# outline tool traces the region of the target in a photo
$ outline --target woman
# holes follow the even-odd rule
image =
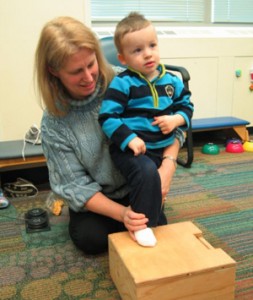
[[[43,150],[47,160],[51,188],[58,195],[67,201],[70,215],[69,230],[70,235],[76,246],[88,254],[97,254],[107,250],[107,237],[110,233],[127,230],[134,240],[133,232],[147,227],[148,218],[143,214],[136,213],[131,210],[127,197],[129,190],[123,177],[112,163],[108,149],[108,141],[103,134],[97,120],[100,106],[105,91],[115,72],[106,62],[102,54],[98,40],[91,30],[79,21],[69,17],[60,17],[47,23],[42,30],[35,55],[35,72],[37,80],[37,87],[45,107],[41,126]],[[167,194],[172,177],[175,171],[174,161],[165,159],[159,169],[163,197]],[[177,141],[166,150],[164,154],[176,158],[183,138],[179,131]],[[166,218],[161,210],[161,217],[158,225],[166,223]],[[152,185],[152,174],[146,178]]]

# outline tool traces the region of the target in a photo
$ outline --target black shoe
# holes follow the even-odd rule
[[[8,197],[25,197],[34,196],[38,193],[38,189],[30,182],[22,178],[17,178],[17,181],[12,183],[5,183],[3,186],[5,195]]]

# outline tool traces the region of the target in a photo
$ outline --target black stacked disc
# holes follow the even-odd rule
[[[40,208],[35,208],[30,210],[25,214],[26,220],[26,229],[27,233],[38,232],[42,231],[46,231],[50,230],[49,221],[47,211],[44,210]]]

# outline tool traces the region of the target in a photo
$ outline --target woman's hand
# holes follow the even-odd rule
[[[130,206],[126,207],[125,207],[123,211],[122,218],[124,224],[127,229],[128,229],[129,233],[133,240],[137,240],[136,239],[134,235],[134,232],[138,230],[143,229],[147,227],[146,223],[148,222],[148,218],[146,218],[144,214],[140,213],[136,213],[132,210]]]
[[[133,239],[136,240],[133,233],[138,230],[143,229],[147,227],[148,217],[147,219],[143,213],[137,213],[132,210],[130,206],[126,207],[110,199],[100,192],[98,192],[88,201],[86,203],[85,208],[95,213],[103,215],[114,219],[118,221],[123,223]]]

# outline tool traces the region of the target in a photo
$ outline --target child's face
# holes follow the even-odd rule
[[[157,36],[154,28],[151,24],[150,26],[135,32],[127,33],[123,38],[121,43],[122,47],[122,53],[119,54],[118,57],[121,63],[128,66],[141,73],[150,80],[156,76],[157,76],[157,67],[160,61],[160,56],[159,52]]]

